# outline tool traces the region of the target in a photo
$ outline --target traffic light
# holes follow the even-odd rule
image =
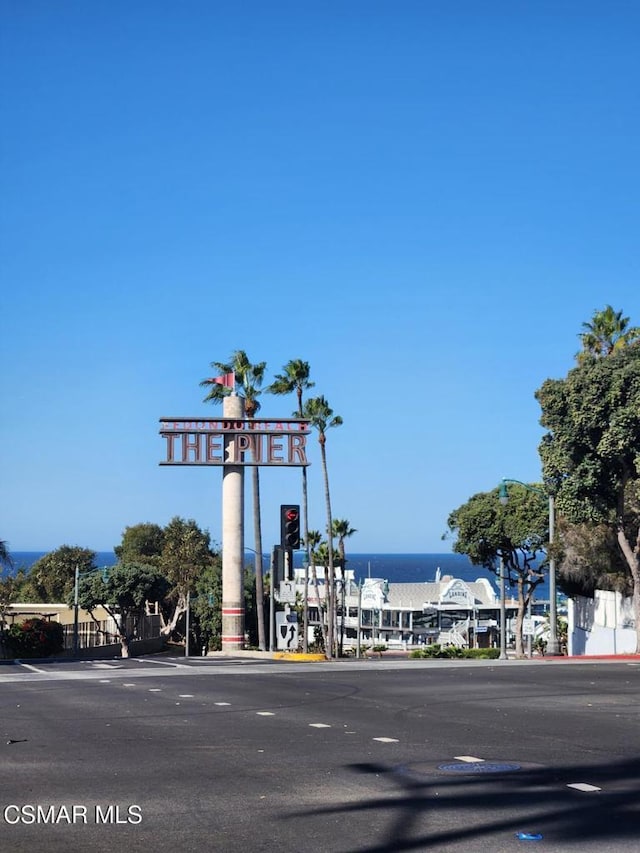
[[[300,510],[299,505],[281,505],[281,547],[288,549],[298,549],[300,546]]]

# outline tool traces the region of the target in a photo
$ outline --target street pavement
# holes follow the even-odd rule
[[[640,850],[640,661],[426,661],[386,660],[295,663],[240,658],[186,659],[160,657],[110,661],[32,662],[0,666],[0,851],[62,853],[78,851],[166,851],[368,853],[531,850],[620,852]]]

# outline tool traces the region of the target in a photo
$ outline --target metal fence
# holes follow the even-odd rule
[[[105,620],[94,621],[96,620],[85,621],[78,624],[78,649],[86,649],[119,643],[119,632],[114,619],[110,617]],[[160,616],[152,615],[133,619],[127,620],[126,631],[133,639],[140,640],[154,639],[160,636],[161,625]],[[74,649],[74,644],[75,629],[73,624],[64,625],[64,649]]]

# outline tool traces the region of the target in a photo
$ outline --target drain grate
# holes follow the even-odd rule
[[[513,763],[504,763],[486,762],[468,762],[452,763],[437,765],[440,771],[451,773],[465,773],[469,774],[482,773],[504,773],[517,771],[521,769],[521,765]]]

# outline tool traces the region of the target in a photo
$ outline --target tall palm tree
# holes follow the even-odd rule
[[[212,362],[211,366],[217,369],[220,375],[235,373],[236,387],[245,401],[245,413],[247,418],[254,418],[261,407],[259,400],[267,362],[252,364],[244,350],[236,350],[228,363]],[[260,650],[266,650],[266,641],[264,611],[264,588],[262,558],[262,547],[259,470],[257,465],[251,466],[252,476],[254,543],[256,602],[258,635],[258,642]],[[216,382],[214,377],[202,381],[199,385],[211,388],[203,402],[219,402],[233,391]]]
[[[357,530],[351,527],[347,519],[333,519],[332,524],[332,537],[338,539],[338,550],[342,576],[341,595],[341,605],[342,615],[340,625],[339,654],[342,655],[344,641],[345,615],[346,579],[345,573],[346,569],[345,539],[353,535]]]
[[[611,305],[607,305],[602,311],[595,311],[591,322],[582,323],[583,332],[579,335],[583,348],[576,356],[578,362],[582,363],[590,358],[603,358],[630,344],[640,341],[640,327],[629,327],[629,317],[624,317],[622,311],[614,311]]]
[[[310,368],[309,363],[300,359],[293,359],[283,366],[283,374],[277,374],[272,384],[265,391],[278,395],[285,395],[296,392],[298,406],[296,416],[303,418],[303,392],[313,387],[315,383],[310,380]],[[308,490],[307,471],[304,465],[302,471],[303,528],[303,538],[308,544]],[[308,652],[308,570],[305,574],[305,589],[303,619],[304,632],[303,647],[304,652]],[[307,564],[311,566],[311,552],[307,543]]]
[[[307,400],[303,407],[303,416],[310,421],[312,427],[317,430],[320,448],[325,490],[325,499],[327,519],[327,530],[332,531],[332,519],[329,480],[326,456],[326,433],[329,428],[340,426],[343,422],[341,417],[334,414],[325,397],[321,396]],[[331,658],[334,654],[334,625],[336,610],[335,605],[333,548],[332,537],[328,535],[328,571],[329,575],[328,594],[328,612],[327,655]]]

